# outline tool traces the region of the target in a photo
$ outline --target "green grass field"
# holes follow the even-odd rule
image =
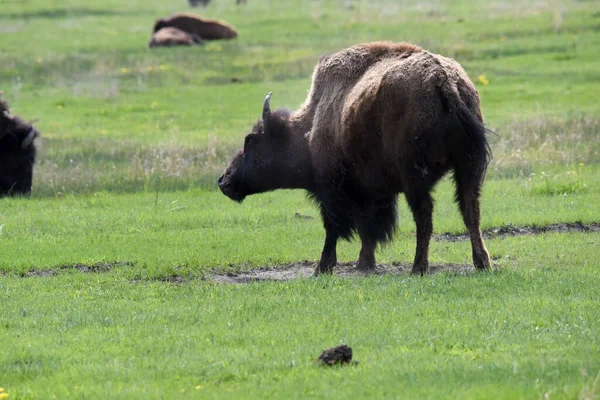
[[[32,198],[0,199],[0,399],[95,398],[327,398],[596,399],[600,393],[600,147],[600,2],[571,0],[526,3],[513,0],[499,1],[336,0],[304,1],[251,0],[239,8],[233,0],[218,0],[198,13],[228,21],[239,29],[239,38],[191,48],[147,49],[154,19],[189,9],[186,0],[0,1],[0,89],[15,113],[33,121],[42,134]],[[439,272],[418,279],[405,273],[370,276],[338,276],[233,284],[214,282],[213,273],[236,275],[266,267],[289,271],[287,265],[317,261],[325,237],[317,209],[299,191],[281,191],[250,197],[240,206],[217,191],[216,180],[260,114],[265,93],[274,91],[272,106],[296,108],[304,101],[314,65],[322,53],[373,40],[409,41],[459,61],[479,88],[494,155],[482,197],[483,228],[488,231],[569,223],[591,228],[520,235],[494,235],[486,240],[495,270],[483,273],[472,271],[469,241],[446,239],[466,231],[453,200],[452,182],[445,178],[437,188],[430,262]],[[393,243],[377,251],[378,262],[406,270],[414,257],[415,227],[404,199],[399,205],[400,225]],[[324,368],[314,362],[323,349],[341,343],[352,346],[357,366]],[[358,257],[359,243],[340,243],[339,261],[347,264]]]

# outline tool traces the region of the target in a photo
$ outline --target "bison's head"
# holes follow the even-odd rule
[[[32,188],[33,166],[35,161],[36,151],[34,140],[40,135],[35,128],[29,123],[25,122],[18,117],[11,115],[5,102],[0,100],[0,198],[7,195],[24,194],[29,194]]]
[[[153,33],[155,33],[160,30],[166,27],[168,27],[166,20],[161,18],[156,21],[153,29]]]
[[[245,137],[244,146],[235,156],[232,162],[218,181],[218,186],[225,195],[231,199],[240,202],[248,195],[264,192],[280,188],[288,188],[299,187],[297,176],[298,167],[300,160],[299,154],[300,150],[293,140],[288,130],[289,111],[281,109],[271,113],[270,106],[271,93],[269,93],[264,102],[262,119],[255,124],[251,133]]]

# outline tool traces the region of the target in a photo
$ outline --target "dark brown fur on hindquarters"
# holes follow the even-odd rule
[[[338,364],[344,365],[350,363],[352,360],[352,350],[349,346],[345,345],[340,345],[338,346],[332,347],[325,350],[322,353],[318,358],[318,359],[322,364],[330,366]]]
[[[8,105],[4,100],[0,99],[0,197],[16,195],[26,195],[30,194],[32,189],[33,169],[36,157],[36,147],[35,140],[39,135],[38,131],[31,124],[24,121],[20,118],[11,114]]]
[[[156,32],[166,27],[172,27],[196,36],[204,40],[233,39],[238,35],[236,30],[230,25],[222,21],[211,19],[206,19],[194,14],[184,13],[175,14],[170,17],[157,20],[154,27],[153,32]]]
[[[375,269],[375,246],[391,240],[397,223],[397,197],[404,192],[416,225],[416,248],[412,274],[425,274],[428,269],[429,244],[433,229],[432,221],[433,203],[431,192],[438,181],[452,170],[456,188],[456,198],[471,240],[474,266],[480,269],[490,268],[490,259],[480,232],[479,197],[488,163],[491,156],[476,88],[456,61],[426,51],[412,44],[378,42],[359,45],[322,57],[315,69],[308,98],[297,112],[281,109],[271,112],[269,95],[263,104],[263,115],[246,137],[244,145],[218,182],[221,192],[239,203],[248,195],[279,189],[304,189],[319,206],[326,234],[321,257],[314,274],[330,273],[337,262],[336,247],[339,238],[348,240],[357,235],[363,243],[356,266],[365,271]]]

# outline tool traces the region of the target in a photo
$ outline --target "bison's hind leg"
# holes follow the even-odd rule
[[[479,197],[488,164],[491,157],[491,151],[486,138],[486,130],[480,118],[477,117],[478,110],[468,109],[463,103],[462,108],[458,110],[458,120],[462,127],[462,134],[458,133],[453,134],[455,141],[463,144],[460,149],[454,148],[451,155],[454,168],[454,178],[456,186],[456,198],[471,240],[474,265],[478,269],[486,269],[490,267],[490,258],[484,244],[480,229],[480,208]]]
[[[480,229],[480,204],[479,200],[481,188],[483,180],[483,174],[479,172],[465,163],[459,164],[455,167],[454,176],[456,191],[455,195],[465,224],[468,231],[472,247],[472,253],[474,265],[476,268],[481,270],[489,268],[491,264],[489,254],[485,246]]]
[[[411,185],[407,186],[404,191],[407,202],[411,209],[416,226],[416,248],[414,261],[412,271],[412,275],[422,275],[427,273],[429,265],[428,259],[429,251],[429,246],[433,229],[432,215],[433,213],[433,201],[429,191],[433,185],[426,184],[422,180],[419,185],[414,183],[420,179],[414,179]]]
[[[375,201],[370,201],[362,208],[357,228],[362,245],[357,263],[357,269],[364,271],[370,271],[375,269],[375,250],[378,243],[385,243],[391,240],[397,224],[397,195],[391,195],[379,199]]]
[[[423,275],[428,272],[429,264],[428,258],[429,254],[429,247],[433,229],[432,214],[433,216],[433,200],[431,194],[432,190],[449,169],[449,165],[430,165],[413,163],[413,165],[405,165],[403,171],[402,177],[403,189],[407,202],[412,212],[416,227],[416,248],[414,261],[412,271],[412,275]]]

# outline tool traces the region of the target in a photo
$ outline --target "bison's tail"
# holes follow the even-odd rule
[[[486,128],[481,120],[477,118],[469,108],[462,102],[456,111],[460,123],[465,133],[469,140],[470,147],[468,156],[471,165],[483,181],[489,162],[492,158],[491,149],[487,139],[486,134],[491,131]]]

